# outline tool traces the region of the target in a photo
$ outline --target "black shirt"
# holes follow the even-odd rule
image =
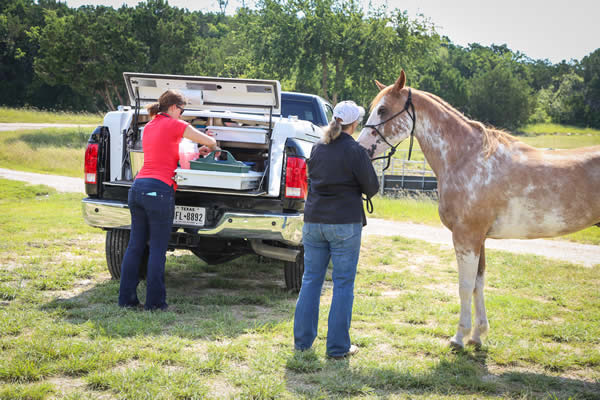
[[[335,140],[328,144],[318,142],[312,148],[310,158],[308,162],[309,188],[304,213],[304,222],[335,224],[354,223],[362,222],[366,226],[366,218],[364,212],[362,200],[362,194],[366,194],[369,199],[379,191],[379,181],[366,150],[361,146],[349,135],[343,132]]]

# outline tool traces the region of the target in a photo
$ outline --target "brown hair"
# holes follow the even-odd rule
[[[170,106],[175,105],[185,106],[186,100],[184,96],[179,92],[175,90],[169,89],[162,94],[159,98],[157,102],[147,105],[146,107],[151,117],[153,117],[160,112],[166,112]]]
[[[330,124],[323,130],[324,134],[322,139],[323,143],[328,144],[335,140],[340,134],[344,130],[351,126],[353,124],[341,125],[341,119],[337,118],[332,118]]]

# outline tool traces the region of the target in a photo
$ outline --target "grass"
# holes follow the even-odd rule
[[[600,136],[600,130],[591,128],[584,128],[572,126],[549,123],[539,123],[533,124],[526,125],[517,131],[522,132],[529,136],[540,135],[585,135]]]
[[[442,226],[439,216],[438,209],[438,202],[426,196],[408,197],[402,197],[394,198],[377,195],[372,199],[373,203],[373,212],[370,216],[375,218],[379,218],[391,220],[418,223],[436,226]]]
[[[37,130],[24,130],[4,132],[0,132],[0,167],[24,171],[60,175],[74,177],[82,177],[85,150],[92,128],[50,128]]]
[[[25,123],[58,123],[81,124],[101,124],[103,117],[101,114],[66,112],[46,111],[29,108],[18,108],[0,107],[0,123],[16,123],[20,122]]]
[[[452,352],[447,344],[457,325],[459,308],[456,263],[451,249],[399,237],[367,237],[363,243],[356,284],[351,338],[361,349],[351,360],[333,361],[325,357],[326,322],[332,292],[331,279],[327,278],[321,302],[319,334],[311,352],[293,353],[292,321],[296,296],[285,291],[281,264],[249,256],[211,267],[184,250],[167,255],[166,278],[168,300],[175,311],[155,313],[120,309],[116,304],[119,283],[109,279],[104,258],[103,231],[85,226],[80,213],[81,194],[59,194],[50,189],[2,180],[0,184],[0,327],[0,399],[197,399],[345,399],[481,399],[504,398],[527,399],[595,399],[600,391],[600,300],[598,293],[600,270],[534,257],[489,250],[486,296],[491,329],[483,348]],[[143,301],[145,285],[143,281],[138,288]]]

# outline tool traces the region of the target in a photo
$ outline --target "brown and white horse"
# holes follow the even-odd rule
[[[387,87],[376,81],[381,92],[372,101],[370,116],[358,139],[372,158],[404,140],[413,133],[438,180],[439,214],[444,225],[451,231],[458,265],[461,308],[457,333],[451,340],[452,346],[463,347],[463,338],[467,338],[471,332],[471,300],[473,295],[475,306],[475,325],[469,344],[480,345],[482,337],[489,328],[484,302],[485,238],[538,238],[558,236],[577,231],[600,222],[600,146],[567,150],[542,150],[534,148],[499,130],[484,127],[481,123],[470,120],[447,103],[433,94],[405,87],[406,78],[403,70],[395,85]]]

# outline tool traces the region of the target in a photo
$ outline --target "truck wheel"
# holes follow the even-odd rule
[[[130,231],[121,229],[112,229],[107,230],[105,247],[107,264],[111,277],[116,280],[120,280],[121,264],[129,241]],[[147,266],[149,251],[147,246],[140,264],[139,273],[140,279],[145,279],[147,274]]]
[[[284,267],[284,272],[285,278],[286,288],[295,292],[299,292],[301,287],[304,270],[304,250],[302,246],[295,262],[285,262]]]

